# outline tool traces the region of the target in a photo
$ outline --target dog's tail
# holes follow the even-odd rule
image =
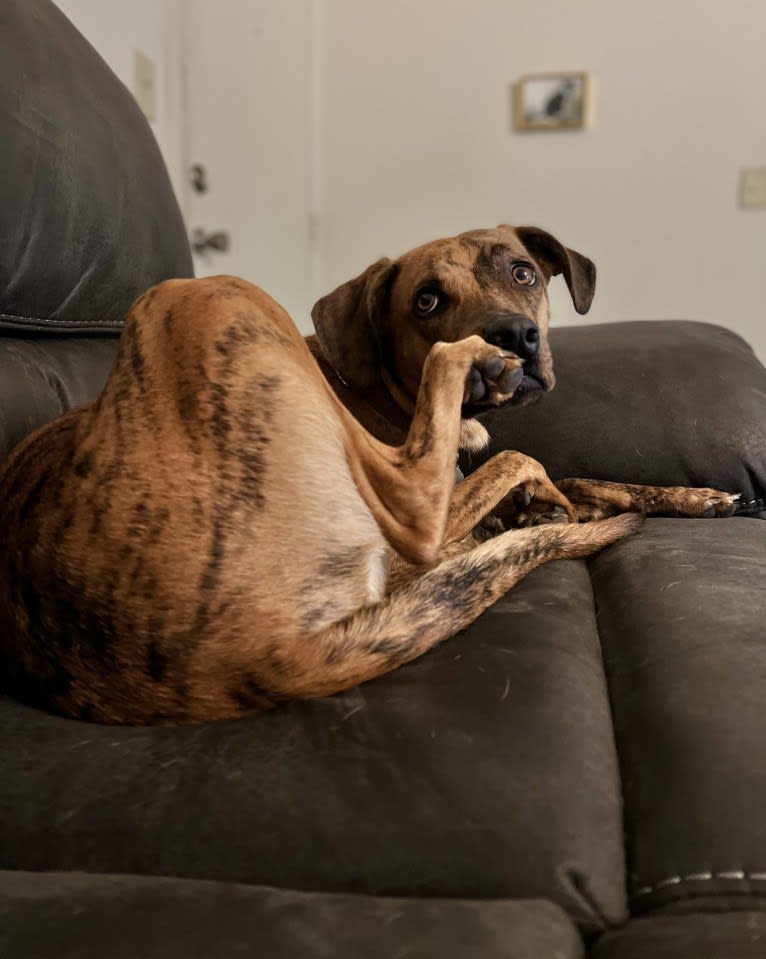
[[[627,514],[588,524],[559,524],[507,532],[461,555],[451,558],[397,589],[379,604],[361,610],[312,637],[304,638],[297,644],[286,687],[278,690],[278,699],[309,698],[330,695],[383,674],[418,657],[471,623],[490,605],[535,568],[554,559],[581,559],[639,530],[645,518],[638,514]]]

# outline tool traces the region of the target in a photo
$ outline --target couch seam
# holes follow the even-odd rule
[[[11,322],[22,321],[28,321],[53,326],[104,326],[117,328],[122,325],[122,321],[112,320],[86,319],[80,320],[72,320],[47,317],[30,316],[0,313],[0,320],[7,320]]]
[[[631,894],[631,898],[647,895],[665,888],[688,882],[712,882],[721,880],[748,881],[766,882],[766,872],[747,872],[743,870],[732,869],[713,872],[707,871],[688,874],[683,876],[679,875],[670,876],[651,884],[643,885]]]
[[[625,792],[622,757],[620,753],[613,696],[603,638],[599,621],[599,604],[593,576],[591,563],[586,560],[585,564],[591,593],[593,621],[600,657],[600,663],[609,717],[616,769],[616,783],[620,812],[620,829],[619,842],[622,848],[622,856],[624,873],[622,877],[622,888],[626,903],[629,909],[630,895],[628,884],[630,851],[627,836],[625,813]]]

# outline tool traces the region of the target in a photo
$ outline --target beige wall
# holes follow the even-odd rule
[[[132,90],[134,83],[134,50],[138,49],[153,60],[156,66],[156,117],[150,124],[161,149],[177,194],[181,197],[183,192],[182,129],[183,125],[180,62],[182,0],[55,0],[56,4],[99,53],[126,86]]]
[[[320,30],[314,44],[320,69],[313,89],[316,240],[315,296],[356,273],[380,254],[394,255],[428,238],[499,221],[540,224],[597,260],[600,288],[588,320],[601,321],[637,318],[686,317],[724,323],[746,336],[766,360],[766,213],[737,208],[739,167],[766,164],[766,0],[642,0],[630,4],[613,0],[312,0]],[[183,193],[183,120],[180,61],[184,0],[56,0],[126,83],[132,83],[132,50],[139,47],[158,63],[158,117],[152,124],[179,194]],[[518,134],[510,129],[510,85],[523,73],[574,69],[590,71],[597,84],[595,127],[579,133]],[[578,322],[561,284],[553,284],[554,322]],[[236,5],[219,0],[221,16],[236,16]],[[280,109],[280,90],[273,90],[275,110]]]
[[[766,3],[762,0],[643,0],[631,3],[597,0],[325,0],[323,10],[320,192],[320,288],[330,288],[382,254],[394,255],[424,240],[463,229],[502,221],[542,225],[598,262],[600,286],[590,318],[595,321],[679,317],[719,322],[741,332],[766,357],[766,214],[737,208],[738,169],[766,163]],[[560,70],[586,70],[596,78],[596,125],[588,132],[518,134],[509,125],[509,86],[520,74]],[[562,288],[553,294],[554,321],[579,322]]]

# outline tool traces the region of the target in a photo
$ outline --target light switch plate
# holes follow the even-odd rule
[[[766,167],[751,167],[742,169],[740,173],[740,206],[744,209],[766,209]]]
[[[134,95],[140,107],[148,119],[152,121],[156,119],[156,66],[154,61],[141,51],[136,49],[134,53]]]

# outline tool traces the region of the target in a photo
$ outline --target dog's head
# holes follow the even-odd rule
[[[382,379],[400,404],[410,408],[417,394],[425,358],[435,341],[455,341],[475,333],[524,360],[524,379],[510,402],[520,405],[553,388],[555,380],[548,339],[549,305],[546,286],[553,275],[563,274],[578,313],[588,312],[595,288],[595,266],[588,258],[562,245],[556,238],[539,228],[502,226],[495,229],[478,230],[423,245],[394,260],[382,259],[317,302],[311,312],[322,350],[346,383],[364,390]]]

